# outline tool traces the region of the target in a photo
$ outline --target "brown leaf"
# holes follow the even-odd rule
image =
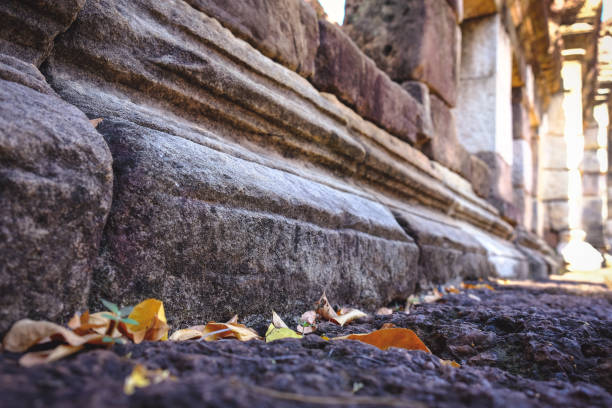
[[[329,302],[324,291],[319,301],[315,305],[315,310],[318,315],[327,320],[330,320],[338,316]]]
[[[210,322],[205,325],[195,326],[185,329],[179,330],[172,334],[169,340],[178,341],[197,340],[202,338],[206,341],[215,341],[220,339],[231,338],[237,339],[241,341],[248,341],[254,339],[261,339],[261,337],[252,329],[246,327],[245,325],[237,323],[222,323]]]
[[[395,324],[391,323],[384,323],[381,327],[381,329],[392,328],[398,327]]]
[[[385,307],[381,307],[376,311],[376,315],[389,315],[393,314],[393,310],[389,308]]]
[[[442,360],[441,358],[440,363],[441,361],[442,365],[449,366],[457,368],[461,367],[460,364],[459,364],[454,361],[450,360]]]
[[[430,351],[427,347],[412,330],[404,328],[390,328],[386,329],[382,329],[366,334],[353,334],[345,336],[333,338],[332,340],[338,340],[345,339],[356,340],[375,346],[382,350],[385,350],[391,347],[403,348],[410,350],[421,350],[430,353]]]
[[[41,364],[53,362],[82,350],[84,346],[59,345],[55,349],[42,351],[26,353],[19,360],[19,364],[25,367],[29,367]]]
[[[97,118],[95,119],[91,119],[90,122],[94,127],[95,129],[103,120],[103,118]]]
[[[12,352],[23,352],[27,350],[31,347],[47,339],[63,341],[73,346],[79,346],[103,337],[96,333],[80,336],[68,329],[56,324],[45,321],[35,321],[28,319],[24,319],[15,323],[3,339],[3,349]]]

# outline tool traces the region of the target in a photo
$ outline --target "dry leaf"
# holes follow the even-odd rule
[[[79,346],[97,340],[101,340],[102,336],[96,333],[83,336],[79,336],[70,330],[59,325],[45,321],[35,321],[28,319],[24,319],[15,323],[3,339],[3,349],[12,352],[23,352],[27,350],[31,347],[43,341],[52,340],[63,341],[72,346]]]
[[[461,284],[464,289],[489,289],[487,290],[495,291],[495,290],[491,285],[487,284],[471,284],[462,282],[462,284]]]
[[[131,374],[124,380],[124,393],[131,396],[135,391],[136,388],[142,388],[147,387],[153,384],[157,384],[168,379],[173,379],[168,370],[149,370],[141,364],[135,366]]]
[[[385,350],[391,347],[403,348],[410,350],[421,350],[430,353],[430,351],[427,347],[412,330],[404,328],[389,328],[385,329],[381,329],[367,334],[353,334],[346,336],[333,338],[332,340],[338,340],[345,339],[356,340],[375,346],[382,350]]]
[[[42,351],[26,353],[19,360],[19,364],[25,367],[29,367],[41,364],[53,362],[82,350],[84,346],[60,345],[53,349]]]
[[[297,331],[303,334],[309,334],[315,332],[317,328],[316,321],[317,315],[315,311],[311,310],[303,313],[299,320],[297,327]]]
[[[168,333],[169,327],[166,320],[163,303],[159,300],[155,299],[147,299],[135,306],[128,317],[138,322],[138,325],[126,324],[128,335],[137,344],[144,340],[155,341],[168,339]],[[123,325],[122,322],[119,326]]]
[[[477,296],[472,294],[468,294],[467,296],[472,299],[479,302],[481,301],[481,298]]]
[[[449,366],[457,368],[461,367],[460,364],[456,363],[455,361],[449,360],[445,360],[441,359],[440,362],[443,364],[441,365]]]
[[[231,319],[226,322],[228,324],[234,324],[238,323],[238,316],[236,313]]]
[[[392,328],[398,327],[395,324],[391,323],[384,323],[381,327],[381,329]]]
[[[390,308],[385,307],[381,307],[376,311],[376,315],[389,315],[393,314],[393,310]]]
[[[324,292],[319,300],[315,305],[315,310],[318,315],[327,320],[330,320],[338,316],[329,302],[326,296],[326,293]]]
[[[272,323],[274,327],[279,328],[288,328],[288,327],[285,323],[275,311],[272,311]]]
[[[91,119],[90,122],[94,127],[95,129],[103,120],[103,118],[97,118],[95,119]]]
[[[448,293],[458,294],[461,292],[458,289],[453,286],[450,286],[445,289]]]
[[[303,336],[292,330],[288,328],[284,327],[276,328],[274,324],[270,324],[266,333],[265,339],[267,343],[268,342],[288,338],[302,338]]]
[[[180,341],[193,340],[198,339],[202,337],[202,332],[203,331],[191,328],[186,329],[182,329],[174,332],[169,338],[170,341]]]
[[[359,310],[355,309],[352,309],[345,314],[340,315],[334,318],[330,319],[330,321],[334,322],[340,325],[341,327],[350,322],[357,319],[362,318],[367,316],[367,314]]]

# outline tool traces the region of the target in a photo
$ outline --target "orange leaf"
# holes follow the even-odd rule
[[[364,334],[352,334],[347,336],[337,337],[332,340],[339,340],[343,339],[356,340],[375,346],[382,350],[385,350],[391,347],[403,348],[410,350],[421,350],[430,353],[430,351],[427,347],[412,330],[404,328],[387,328]]]

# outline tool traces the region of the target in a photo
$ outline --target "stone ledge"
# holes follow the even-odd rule
[[[387,191],[455,215],[503,237],[510,237],[512,230],[487,203],[472,193],[453,189],[422,153],[364,120],[345,107],[323,96],[300,76],[273,62],[225,30],[213,19],[180,2],[161,4],[139,1],[116,0],[122,7],[122,13],[139,15],[138,25],[120,25],[121,18],[116,9],[88,2],[69,32],[59,38],[45,71],[53,86],[64,98],[94,117],[119,116],[149,127],[163,129],[191,129],[191,136],[198,138],[204,133],[210,134],[209,143],[217,143],[218,148],[239,151],[266,151],[266,155],[279,158],[274,166],[303,171],[305,161],[311,167],[335,171]],[[97,43],[112,44],[117,32],[133,40],[122,47],[97,47]],[[157,19],[159,15],[166,16],[162,26]],[[139,48],[130,48],[129,43],[139,43]],[[162,51],[164,57],[154,57]]]

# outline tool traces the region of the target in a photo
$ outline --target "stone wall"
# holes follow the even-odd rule
[[[164,299],[172,325],[266,313],[304,311],[323,289],[336,301],[372,309],[451,278],[492,276],[544,277],[557,266],[552,251],[533,233],[525,211],[521,225],[513,213],[513,187],[529,191],[527,172],[512,182],[512,122],[499,118],[488,140],[468,143],[462,130],[467,118],[461,103],[466,83],[461,83],[461,2],[427,1],[391,2],[381,12],[377,2],[348,2],[347,27],[335,26],[303,0],[167,0],[73,0],[29,2],[10,0],[0,5],[4,23],[0,33],[1,175],[0,252],[6,261],[1,268],[0,332],[18,317],[64,319],[75,310],[98,305],[99,297],[126,304],[151,296]],[[492,117],[512,108],[511,77],[491,102]],[[527,134],[516,138],[520,161],[529,162]],[[488,71],[474,81],[490,82],[498,73]],[[501,18],[493,17],[497,37],[503,37]],[[375,38],[364,36],[372,22],[378,27]],[[498,58],[505,70],[511,76],[512,63]]]

